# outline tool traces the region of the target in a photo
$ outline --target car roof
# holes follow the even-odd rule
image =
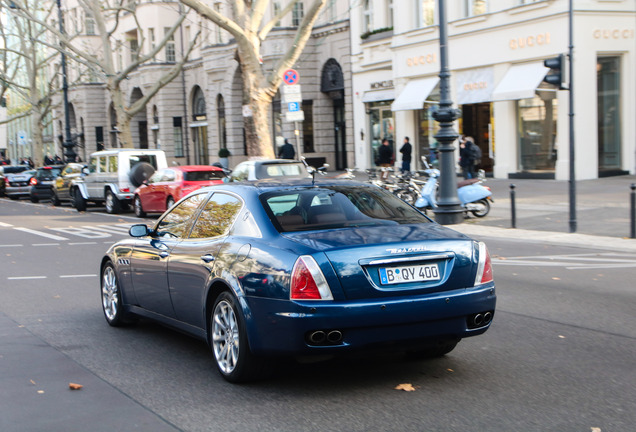
[[[313,183],[311,178],[297,178],[295,179],[285,178],[279,179],[266,179],[254,181],[243,181],[220,184],[206,187],[206,189],[217,190],[221,189],[230,191],[249,190],[253,191],[259,194],[272,191],[279,191],[317,187],[343,186],[356,187],[361,187],[377,188],[377,186],[364,182],[350,180],[334,179],[317,179]]]
[[[92,153],[91,157],[103,155],[112,155],[124,153],[132,153],[144,155],[147,154],[155,154],[164,153],[164,150],[154,149],[146,149],[124,148],[116,149],[104,150]]]
[[[67,165],[47,165],[37,168],[37,170],[54,169],[61,169],[65,167]]]
[[[179,170],[184,172],[203,171],[223,171],[223,169],[215,166],[209,165],[187,165],[183,166],[175,166],[167,168],[168,169],[174,169]]]

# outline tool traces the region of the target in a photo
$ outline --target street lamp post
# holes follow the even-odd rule
[[[455,148],[452,143],[458,138],[458,134],[453,128],[453,121],[459,117],[458,110],[453,108],[450,96],[450,73],[448,68],[447,49],[448,38],[447,33],[447,24],[445,10],[445,0],[438,0],[440,59],[441,63],[440,74],[440,101],[439,108],[433,114],[433,118],[440,123],[440,129],[434,137],[439,142],[440,162],[440,194],[438,202],[438,208],[434,210],[436,221],[441,224],[457,224],[463,222],[463,210],[457,195],[457,185],[455,169]]]
[[[61,41],[61,61],[63,85],[63,98],[65,122],[65,131],[63,144],[65,160],[68,162],[74,162],[76,158],[76,155],[73,148],[74,144],[71,137],[70,122],[70,118],[68,96],[67,67],[66,62],[66,56],[64,50],[64,45]],[[57,0],[58,17],[60,33],[65,34],[63,16],[61,6],[61,0]]]

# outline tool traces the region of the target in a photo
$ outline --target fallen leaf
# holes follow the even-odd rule
[[[566,337],[562,335],[557,336],[562,339],[565,339]]]
[[[560,278],[556,277],[552,277],[552,280],[560,280]]]
[[[449,372],[454,372],[454,370],[449,368],[446,370]]]
[[[40,394],[44,394],[44,391],[42,390],[38,390],[37,393]]]
[[[591,427],[591,432],[602,432],[601,429],[602,428],[595,427]]]
[[[79,390],[84,387],[83,386],[83,385],[78,384],[74,383],[69,383],[69,388],[72,390]]]
[[[56,299],[58,299],[62,297],[60,295],[56,295],[52,297]]]
[[[501,257],[496,257],[500,260],[507,260],[507,258],[505,257],[499,256]]]
[[[413,387],[413,385],[409,383],[402,383],[404,384],[400,384],[394,388],[396,390],[406,391],[409,392],[417,390]]]
[[[36,385],[36,384],[31,378],[30,382],[32,385]]]

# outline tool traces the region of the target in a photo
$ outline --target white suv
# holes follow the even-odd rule
[[[165,154],[162,150],[138,149],[114,149],[101,151],[91,154],[88,167],[84,169],[82,176],[74,180],[70,190],[75,208],[79,211],[85,211],[88,200],[99,204],[104,203],[108,213],[117,213],[126,208],[132,203],[135,189],[151,176],[155,170],[167,168],[167,162]]]

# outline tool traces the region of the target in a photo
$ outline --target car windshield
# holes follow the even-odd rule
[[[307,177],[307,171],[302,163],[290,163],[286,164],[278,163],[272,164],[258,164],[255,166],[256,176],[259,179],[282,177],[294,177],[298,178]]]
[[[427,217],[392,194],[379,188],[360,186],[344,186],[294,189],[263,194],[261,198],[262,203],[279,232],[303,231],[321,229],[330,229],[351,227],[427,223],[431,222]]]
[[[184,181],[202,181],[217,180],[222,179],[226,176],[224,172],[219,170],[212,170],[208,171],[189,171],[184,173]]]

